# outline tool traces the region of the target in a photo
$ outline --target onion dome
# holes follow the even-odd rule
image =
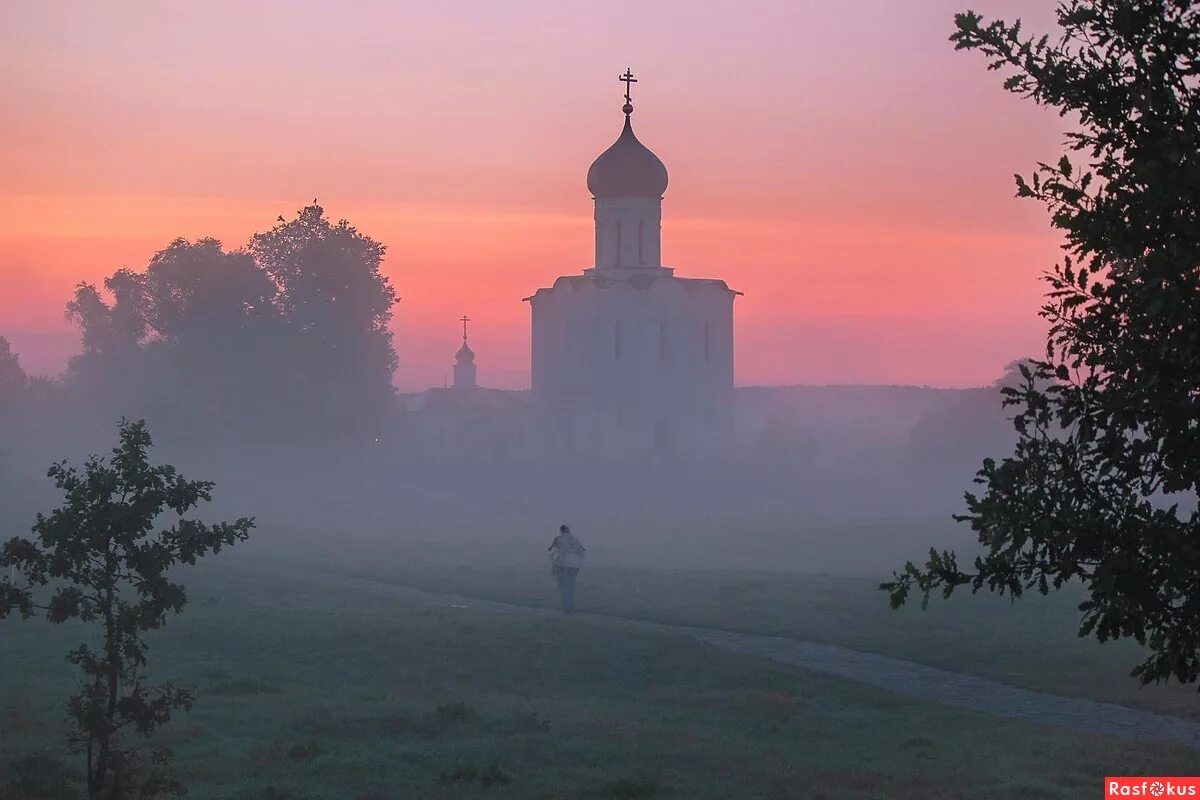
[[[475,357],[473,352],[469,347],[464,339],[463,344],[457,352],[455,357],[458,364],[463,364],[472,363]]]
[[[627,90],[625,104],[622,109],[625,114],[624,127],[618,139],[593,162],[587,173],[587,186],[595,198],[661,198],[668,186],[668,175],[664,163],[637,139],[631,126],[632,102]],[[622,80],[636,81],[628,70]]]

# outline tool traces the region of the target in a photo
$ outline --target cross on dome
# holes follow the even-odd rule
[[[627,116],[631,114],[633,110],[631,95],[631,84],[638,81],[633,75],[629,67],[623,75],[619,76],[618,80],[626,83],[625,98],[625,103],[623,110]]]
[[[668,184],[667,170],[659,158],[639,141],[633,132],[630,116],[633,110],[631,99],[631,84],[637,81],[629,67],[618,79],[626,85],[624,110],[625,118],[624,127],[616,142],[600,155],[593,163],[588,171],[587,182],[589,189],[595,198],[661,198]]]
[[[470,363],[474,361],[474,354],[467,343],[468,328],[467,327],[470,318],[464,314],[459,320],[463,325],[462,344],[456,355],[456,362],[461,365]],[[459,382],[456,375],[456,386]]]

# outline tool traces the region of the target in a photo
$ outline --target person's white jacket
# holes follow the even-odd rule
[[[584,559],[585,549],[581,542],[570,533],[560,533],[555,539],[549,549],[552,565],[558,567],[578,568],[582,566]]]

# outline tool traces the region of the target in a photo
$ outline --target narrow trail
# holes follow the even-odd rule
[[[609,615],[576,613],[576,619],[602,621],[638,631],[672,635],[684,635],[719,648],[837,676],[910,697],[946,706],[991,714],[995,716],[1131,740],[1170,741],[1200,750],[1200,724],[1181,718],[1086,699],[1067,697],[1010,686],[996,681],[935,668],[892,657],[831,645],[780,637],[659,623]],[[421,604],[493,613],[548,617],[559,617],[560,611],[432,592],[387,582],[280,567],[251,567],[247,565],[236,568],[280,576],[315,584],[355,590]]]

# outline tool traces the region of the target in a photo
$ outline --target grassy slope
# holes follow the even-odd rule
[[[1171,685],[1142,687],[1127,674],[1145,656],[1134,642],[1101,643],[1077,637],[1079,595],[1072,590],[1044,597],[1034,594],[1013,603],[1007,598],[961,593],[948,600],[931,599],[928,611],[921,612],[919,598],[909,607],[892,612],[874,579],[736,571],[672,571],[587,567],[580,575],[577,596],[583,610],[676,623],[789,636],[886,654],[956,671],[980,675],[1023,687],[1075,696],[1082,696],[1193,718],[1200,718],[1200,701],[1194,687]],[[424,565],[419,568],[383,565],[353,570],[365,576],[396,580],[427,588],[539,606],[556,605],[556,591],[547,568],[540,566],[473,568]]]
[[[1095,795],[1105,774],[1178,774],[1193,769],[1195,753],[1163,745],[1133,745],[944,709],[765,661],[717,651],[689,640],[631,634],[618,625],[575,618],[527,619],[402,605],[393,599],[201,566],[188,573],[192,600],[185,614],[151,640],[158,673],[202,688],[195,710],[179,719],[168,736],[190,798],[496,798],[1070,797]],[[84,634],[79,628],[9,620],[0,624],[0,794],[12,778],[12,760],[39,752],[76,764],[62,753],[62,701],[74,678],[61,655]],[[482,786],[493,764],[509,783]]]

